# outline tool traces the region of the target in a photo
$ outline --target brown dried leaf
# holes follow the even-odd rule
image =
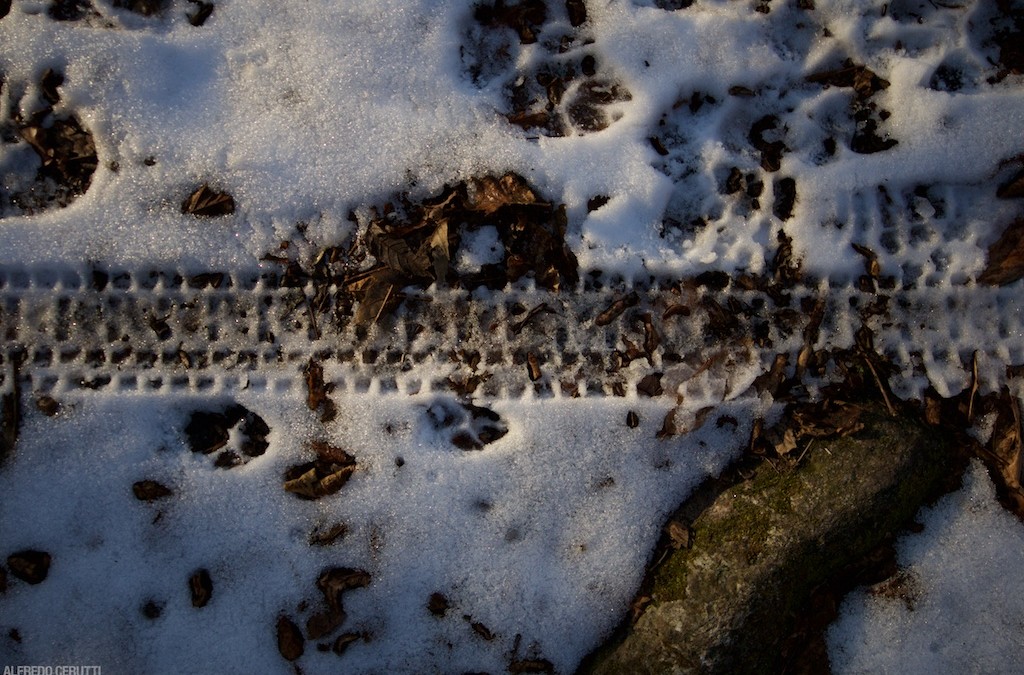
[[[298,626],[287,616],[282,615],[277,618],[276,628],[277,642],[279,651],[284,658],[289,661],[294,661],[301,657],[304,651],[304,639]]]
[[[346,617],[344,611],[334,612],[329,610],[314,613],[307,619],[306,626],[306,635],[309,640],[318,640],[330,634],[340,627]]]
[[[149,502],[170,496],[174,493],[171,489],[156,481],[147,479],[140,481],[134,483],[132,487],[133,493],[137,500]]]
[[[1012,489],[1021,489],[1024,445],[1022,441],[1021,412],[1017,398],[1004,389],[997,399],[997,419],[987,448],[999,459],[1001,474],[1007,486]]]
[[[690,527],[684,523],[671,518],[664,527],[664,531],[668,539],[670,547],[674,550],[685,549],[690,548],[692,535]]]
[[[343,538],[348,531],[347,525],[342,522],[338,522],[322,530],[319,526],[310,534],[309,541],[310,545],[319,546],[328,546]]]
[[[605,326],[609,324],[621,315],[627,308],[635,306],[639,303],[639,296],[635,291],[628,295],[617,299],[606,309],[600,313],[595,319],[596,326]]]
[[[327,395],[328,389],[323,376],[323,367],[311,357],[303,372],[307,388],[307,407],[311,410],[316,411],[327,399]]]
[[[398,281],[398,277],[385,268],[381,268],[381,273],[366,278],[363,288],[362,298],[354,316],[355,323],[359,325],[371,325],[377,322],[381,315],[386,314],[399,303],[395,293]]]
[[[537,198],[524,179],[513,173],[509,173],[499,178],[488,176],[481,179],[473,179],[468,182],[469,191],[466,206],[470,210],[479,211],[484,215],[490,215],[502,208],[509,205],[528,205],[537,204]]]
[[[347,632],[342,634],[337,637],[331,647],[331,650],[334,654],[339,655],[343,654],[352,643],[365,636],[358,633]]]
[[[527,356],[528,375],[531,381],[535,382],[541,379],[542,374],[539,361],[534,353],[530,352]]]
[[[664,389],[661,380],[663,373],[659,372],[648,374],[648,375],[641,379],[636,387],[639,395],[650,397],[656,397],[664,393]]]
[[[566,0],[566,6],[571,26],[575,28],[580,26],[587,21],[587,15],[586,6],[584,0]]]
[[[304,499],[313,500],[338,492],[348,480],[357,468],[355,464],[341,464],[318,459],[318,460],[294,466],[285,473],[284,490]]]
[[[386,233],[378,225],[373,224],[368,234],[371,249],[377,259],[393,272],[400,274],[422,279],[430,278],[433,266],[431,259],[426,250],[413,251],[404,237]]]
[[[1024,198],[1024,170],[1021,170],[1012,178],[997,189],[997,197],[1005,199]]]
[[[659,334],[653,323],[652,315],[646,312],[641,318],[643,323],[644,333],[644,349],[648,358],[652,359],[655,352],[660,345],[661,341]]]
[[[449,236],[448,220],[443,220],[439,224],[431,236],[427,239],[426,244],[429,252],[429,256],[433,262],[434,278],[440,284],[447,278],[450,261]]]
[[[47,578],[49,568],[51,564],[51,557],[49,553],[36,550],[23,550],[12,554],[7,557],[7,565],[14,577],[33,585],[38,584]]]
[[[212,596],[212,580],[207,569],[197,569],[190,577],[188,583],[190,591],[192,607],[201,608],[208,603]]]
[[[550,661],[540,658],[534,658],[530,659],[513,659],[508,666],[508,672],[513,675],[533,673],[538,673],[553,674],[555,671],[554,666]]]
[[[774,451],[780,456],[784,456],[796,449],[798,447],[795,433],[792,428],[787,428],[783,433],[782,438],[774,444]]]
[[[430,597],[426,608],[435,616],[444,616],[450,607],[450,604],[447,598],[441,592],[433,592]]]
[[[856,252],[865,258],[865,273],[873,279],[878,279],[880,275],[880,266],[877,254],[869,248],[856,243],[850,243]]]
[[[856,65],[848,59],[842,68],[834,70],[830,70],[812,74],[805,77],[806,82],[822,84],[843,88],[853,88],[860,98],[865,99],[884,89],[888,88],[889,82],[877,76],[873,71],[862,65]]]
[[[1024,218],[1020,218],[1009,225],[997,241],[990,246],[988,252],[988,262],[985,269],[978,278],[979,283],[1002,286],[1012,283],[1024,277]]]
[[[337,615],[343,613],[342,602],[342,594],[347,591],[364,587],[369,585],[371,581],[371,575],[362,569],[331,567],[322,571],[317,580],[317,586],[321,591],[330,610]]]
[[[55,416],[60,410],[60,404],[53,398],[47,395],[42,395],[36,398],[36,407],[40,412],[49,417]]]
[[[788,363],[788,354],[781,353],[776,356],[770,369],[755,379],[752,386],[759,394],[767,392],[774,397],[777,393],[782,383],[785,379],[785,370]]]
[[[235,212],[235,203],[233,197],[228,193],[215,191],[207,184],[203,184],[184,200],[181,207],[182,213],[205,217],[212,217],[229,215]]]
[[[17,369],[13,368],[9,373],[14,382],[13,390],[0,396],[0,467],[13,452],[17,440],[21,417],[19,393],[17,374]]]
[[[472,621],[471,617],[467,615],[463,618],[468,621],[473,631],[485,641],[493,641],[496,637],[494,633],[487,628],[483,623],[476,621]]]

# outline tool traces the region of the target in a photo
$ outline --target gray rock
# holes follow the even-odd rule
[[[692,524],[692,546],[674,551],[653,571],[651,602],[634,625],[600,649],[580,668],[583,673],[702,673],[781,672],[784,665],[781,646],[810,602],[811,592],[852,562],[857,561],[911,522],[919,507],[942,492],[950,475],[958,473],[956,455],[950,440],[916,422],[871,412],[861,415],[866,427],[853,437],[814,440],[814,447],[796,468],[786,469],[763,463],[753,478],[724,491]]]

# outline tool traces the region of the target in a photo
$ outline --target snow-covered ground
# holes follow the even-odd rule
[[[988,248],[1020,213],[1020,201],[995,199],[995,190],[1022,167],[1024,114],[1021,76],[1000,72],[998,2],[701,0],[674,12],[659,1],[548,2],[542,14],[458,0],[271,1],[218,0],[201,26],[189,22],[206,3],[172,0],[155,16],[144,16],[102,0],[14,0],[0,23],[0,278],[52,269],[92,270],[280,271],[267,253],[307,259],[362,234],[372,209],[403,192],[416,201],[473,177],[516,172],[552,204],[566,204],[568,245],[582,268],[640,282],[652,274],[765,273],[784,230],[812,288],[847,290],[865,268],[852,243],[870,250],[895,288],[988,298],[976,285]],[[716,407],[700,429],[668,439],[655,438],[674,397],[531,397],[480,401],[509,431],[477,453],[452,446],[453,433],[478,434],[485,421],[452,394],[348,388],[332,396],[339,414],[324,426],[308,408],[302,374],[295,370],[197,392],[53,390],[60,407],[54,417],[27,404],[15,452],[0,469],[0,557],[34,549],[52,556],[46,581],[32,586],[9,574],[0,602],[0,665],[100,664],[106,672],[289,672],[278,646],[280,616],[300,626],[326,607],[316,579],[326,567],[365,570],[370,584],[344,592],[344,622],[327,638],[306,641],[302,672],[502,672],[515,662],[546,660],[566,673],[616,625],[635,591],[664,517],[699,483],[741,453],[755,416],[778,414],[771,400],[708,381],[720,375],[710,368],[699,387],[680,385],[686,412]],[[1022,552],[1021,524],[999,512],[983,474],[971,471],[965,491],[941,503],[900,551],[918,589],[913,611],[885,597],[855,596],[829,636],[836,667],[852,671],[1012,670],[1021,644],[1018,574]],[[1016,306],[989,330],[944,311],[923,317],[910,336],[926,356],[923,371],[945,396],[969,384],[963,349],[983,350],[982,392],[999,387],[1006,366],[1023,362],[1024,323]],[[30,194],[41,161],[17,129],[48,108],[55,119],[73,115],[92,135],[98,162],[87,191],[67,205],[26,212],[12,196]],[[267,452],[227,471],[189,450],[185,430],[194,411],[224,411],[238,402],[270,426]],[[326,442],[355,456],[357,468],[339,494],[304,502],[281,489],[283,472],[314,457],[312,442]],[[235,212],[207,220],[182,213],[182,202],[202,183],[233,195]],[[492,262],[497,239],[483,228],[466,237],[457,264]],[[207,569],[214,590],[205,607],[192,607],[188,578]],[[135,498],[132,485],[155,480],[173,493],[150,503]],[[729,377],[750,383],[765,361],[738,359]],[[348,532],[329,545],[310,546],[310,536],[342,522]],[[340,657],[331,650],[337,635],[355,636]],[[56,89],[42,84],[48,69],[64,75]],[[228,446],[240,449],[244,434],[236,425]],[[980,592],[966,595],[954,582],[971,582]]]

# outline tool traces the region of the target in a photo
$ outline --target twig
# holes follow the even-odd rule
[[[518,334],[525,326],[529,322],[537,315],[542,312],[555,313],[546,303],[542,303],[529,311],[524,319],[511,325],[513,333]]]
[[[897,415],[895,410],[892,405],[884,386],[876,370],[867,355],[862,355],[866,364],[871,372],[882,395],[884,402],[891,417],[896,417]]]
[[[304,290],[303,293],[303,297],[310,320],[312,328],[314,332],[315,339],[321,339],[321,334],[317,324],[315,313],[309,299]]]
[[[796,461],[796,465],[799,465],[802,460],[813,444],[815,439],[812,438],[802,452]]]
[[[967,416],[967,421],[969,425],[973,424],[975,398],[979,387],[978,382],[978,364],[977,351],[974,351],[972,358],[972,379]]]
[[[378,321],[385,308],[394,288],[394,284],[389,284],[388,290],[374,319],[373,324],[376,324]]]

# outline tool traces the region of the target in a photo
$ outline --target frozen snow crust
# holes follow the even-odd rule
[[[482,4],[443,0],[268,2],[14,0],[0,32],[0,395],[21,387],[25,407],[16,451],[0,472],[0,555],[39,549],[53,557],[48,577],[37,586],[6,576],[0,639],[2,663],[94,662],[113,672],[290,672],[275,631],[285,616],[304,632],[325,601],[316,579],[329,567],[366,571],[370,584],[344,592],[344,618],[328,638],[305,641],[303,672],[451,672],[537,668],[567,672],[614,627],[633,596],[664,517],[704,478],[719,472],[750,438],[751,421],[781,412],[762,378],[815,368],[817,355],[851,347],[865,334],[893,365],[892,393],[914,398],[931,385],[944,397],[968,387],[975,357],[981,393],[998,389],[1024,356],[1019,283],[999,289],[978,284],[988,248],[1020,213],[1019,201],[995,199],[996,189],[1018,172],[1024,148],[1021,76],[999,69],[997,3],[737,1]],[[376,212],[398,194],[417,203],[471,177],[520,174],[546,203],[565,206],[567,246],[579,264],[580,281],[553,294],[528,277],[502,288],[404,287],[397,309],[361,323],[311,310],[318,285],[285,280],[289,261],[307,270],[329,246],[344,250],[361,243]],[[239,403],[269,425],[268,447],[249,457],[237,424],[225,443],[241,465],[189,450],[186,428],[195,411],[224,411]],[[343,448],[357,464],[341,491],[307,502],[281,489],[286,470],[318,459],[322,447]],[[465,234],[450,262],[468,270],[502,262],[496,232],[483,226]],[[233,199],[223,216],[183,214],[183,202],[202,184]],[[205,568],[214,586],[208,605],[190,606],[188,579]],[[133,496],[132,485],[156,480],[171,493],[148,503]],[[310,404],[315,363],[334,410]],[[70,151],[51,163],[39,154],[51,133]],[[862,659],[853,645],[841,655],[856,670]],[[822,365],[808,392],[835,375]]]

